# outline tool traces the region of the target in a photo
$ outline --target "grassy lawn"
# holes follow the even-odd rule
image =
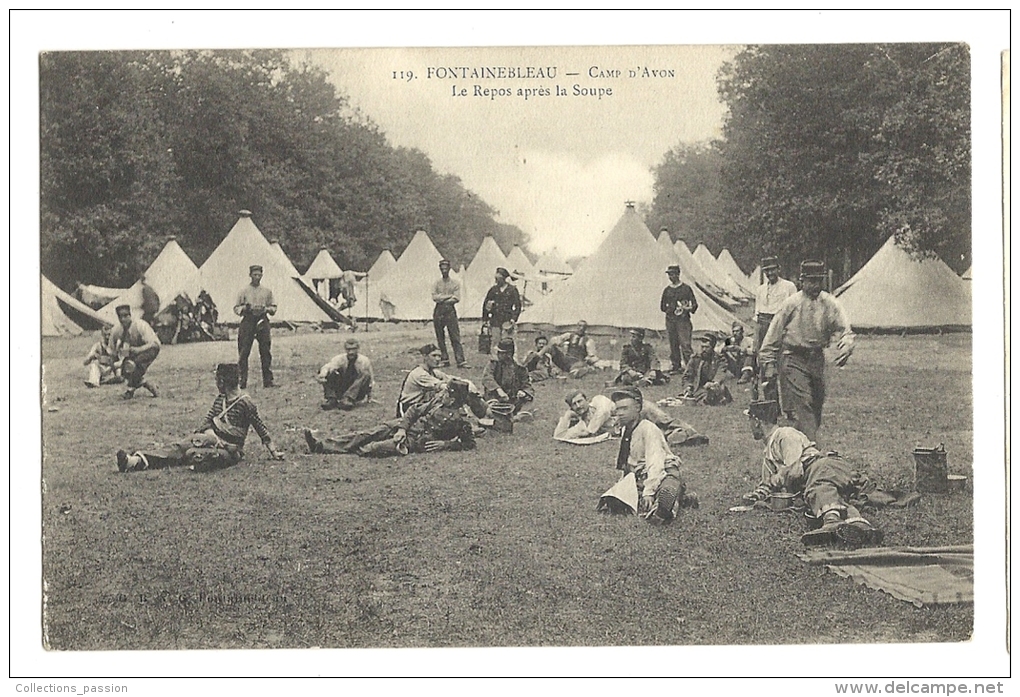
[[[517,425],[514,435],[486,434],[473,454],[436,453],[382,461],[308,454],[300,430],[349,431],[390,417],[403,374],[416,360],[407,350],[432,340],[431,327],[381,326],[357,335],[376,368],[376,404],[350,413],[319,411],[318,367],[341,349],[347,333],[274,333],[275,390],[260,390],[254,354],[252,393],[286,461],[274,463],[251,433],[244,464],[205,476],[179,470],[118,474],[114,451],[174,440],[196,428],[215,396],[214,364],[237,358],[234,342],[165,347],[149,374],[163,395],[122,401],[119,387],[87,390],[80,360],[93,338],[43,341],[45,367],[43,509],[46,642],[53,649],[672,645],[713,644],[948,642],[968,640],[974,623],[971,604],[921,609],[799,561],[802,520],[792,513],[727,512],[757,481],[760,451],[741,412],[749,396],[730,383],[737,402],[725,407],[684,407],[670,410],[711,437],[710,445],[680,450],[688,485],[700,494],[701,509],[684,511],[673,525],[655,528],[636,518],[595,514],[597,497],[615,481],[616,442],[582,448],[550,440],[568,386],[599,392],[608,374],[538,385],[535,422]],[[861,337],[850,365],[829,371],[829,395],[819,444],[864,467],[886,489],[910,485],[913,447],[946,444],[951,472],[972,476],[971,336],[948,336]],[[925,496],[916,509],[879,511],[869,517],[885,530],[887,544],[941,545],[973,542],[973,501],[966,495]],[[481,360],[468,346],[474,366],[464,376],[479,379]],[[668,386],[646,391],[655,400],[676,392]],[[600,354],[616,354],[602,339]]]

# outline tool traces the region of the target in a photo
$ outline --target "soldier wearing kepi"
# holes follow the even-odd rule
[[[698,303],[691,287],[681,281],[681,267],[675,264],[669,266],[666,271],[670,283],[663,291],[660,301],[660,310],[665,314],[665,324],[670,346],[671,369],[674,374],[680,373],[687,364],[693,354],[692,341],[693,328],[691,316],[698,310]]]
[[[442,354],[442,367],[450,365],[446,344],[446,334],[448,334],[457,366],[461,368],[468,368],[465,358],[460,336],[460,331],[456,305],[461,299],[461,285],[457,280],[450,277],[451,264],[448,260],[444,259],[439,262],[441,277],[433,284],[432,297],[435,304],[433,321],[437,342]]]
[[[506,268],[498,267],[495,273],[495,284],[488,290],[482,306],[482,315],[483,325],[490,331],[493,356],[497,345],[503,339],[513,339],[516,334],[516,324],[522,309],[522,302],[517,288],[508,282],[510,275]]]
[[[680,460],[671,450],[662,431],[654,424],[642,416],[643,398],[640,389],[629,387],[616,390],[610,395],[615,406],[616,418],[623,429],[616,467],[623,472],[623,476],[634,473],[639,496],[638,513],[652,521],[667,522],[672,520],[680,508],[698,506],[698,498],[692,493],[688,493],[680,471]]]
[[[819,261],[804,261],[801,265],[801,279],[802,289],[784,301],[771,323],[759,352],[759,358],[765,380],[774,380],[778,374],[782,409],[797,430],[814,440],[822,421],[822,410],[825,398],[825,368],[824,349],[836,337],[839,353],[835,361],[838,366],[845,365],[853,351],[854,337],[848,317],[835,297],[821,288],[826,275],[824,263]]]
[[[767,279],[755,291],[755,313],[757,324],[754,347],[755,353],[759,350],[772,319],[784,301],[798,291],[796,285],[791,281],[780,277],[780,267],[777,257],[771,256],[762,259],[761,263],[762,271]]]
[[[238,362],[240,373],[240,389],[246,389],[248,374],[248,361],[254,341],[258,341],[264,387],[275,387],[272,369],[270,317],[276,313],[277,307],[271,290],[261,285],[263,270],[261,265],[249,266],[250,284],[241,290],[234,308],[235,314],[241,317],[238,335]]]

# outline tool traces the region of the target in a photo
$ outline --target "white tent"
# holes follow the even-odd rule
[[[41,336],[71,336],[83,333],[84,329],[95,329],[112,324],[105,320],[94,310],[65,292],[44,276],[41,276]]]
[[[519,246],[515,245],[509,255],[507,255],[507,268],[517,276],[531,280],[535,278],[537,271],[535,267],[524,253]]]
[[[287,270],[287,273],[293,278],[301,278],[301,275],[287,255],[278,240],[273,240],[270,245]]]
[[[739,300],[711,280],[711,275],[695,259],[683,240],[677,240],[673,246],[674,251],[682,272],[681,278],[686,282],[696,285],[699,289],[712,298],[726,309],[731,311],[740,304]]]
[[[461,317],[479,318],[481,314],[481,305],[486,293],[494,283],[495,272],[497,268],[501,267],[509,269],[509,263],[493,237],[487,236],[482,242],[474,257],[468,266],[465,275],[461,278],[462,286],[462,298],[457,310]]]
[[[970,287],[939,258],[914,259],[890,237],[872,258],[849,280],[835,291],[855,328],[866,329],[914,329],[972,326]]]
[[[319,252],[304,275],[304,279],[307,285],[312,288],[325,300],[329,300],[330,292],[329,280],[343,277],[343,271],[335,261],[327,249],[323,248]]]
[[[730,275],[740,288],[750,295],[754,295],[755,284],[753,284],[748,276],[744,273],[730,253],[728,249],[724,248],[720,253],[716,260],[719,267]]]
[[[582,319],[591,325],[623,328],[636,326],[656,330],[664,329],[664,316],[660,309],[660,299],[666,283],[665,269],[677,261],[655,239],[634,208],[628,206],[623,215],[599,247],[576,273],[553,293],[539,300],[521,316],[521,321],[530,324],[569,326]],[[692,317],[695,330],[729,332],[735,317],[713,302],[698,287],[692,286],[700,308]]]
[[[966,281],[971,281],[973,277],[972,275],[973,267],[971,266],[962,274],[961,278]]]
[[[368,272],[368,277],[372,283],[376,283],[382,280],[389,271],[395,266],[397,262],[390,250],[388,249],[382,251],[374,264],[370,268]]]
[[[241,211],[239,220],[200,269],[202,287],[208,291],[219,309],[221,321],[239,321],[232,311],[240,291],[249,284],[249,265],[263,265],[263,285],[272,290],[278,309],[272,320],[282,322],[330,322],[330,317],[318,306],[301,285],[297,271],[279,248],[274,248],[266,239],[251,219],[249,211]]]
[[[319,252],[308,269],[305,274],[305,278],[314,280],[335,279],[339,278],[343,275],[343,271],[335,261],[327,249],[323,248]]]
[[[160,299],[160,310],[173,303],[178,294],[185,292],[192,301],[196,300],[202,288],[199,269],[180,246],[175,237],[171,237],[156,258],[144,273],[145,282],[156,292]],[[131,305],[133,314],[141,316],[142,298],[141,282],[137,282],[123,293],[105,305],[99,312],[104,319],[112,323],[116,321],[116,307],[125,303]]]
[[[538,272],[550,275],[569,276],[575,272],[566,262],[558,250],[559,249],[553,248],[542,255],[538,260],[535,265]]]
[[[374,283],[370,275],[368,287],[364,300],[365,305],[361,306],[362,299],[359,294],[359,306],[355,309],[354,316],[406,320],[427,320],[432,318],[434,307],[432,296],[432,286],[440,276],[438,265],[442,257],[425,231],[418,231],[391,269],[380,282]],[[462,281],[457,274],[450,274]]]
[[[754,269],[749,276],[749,280],[752,284],[755,290],[764,282],[764,278],[761,266],[759,263]]]
[[[712,282],[719,286],[730,295],[739,300],[747,300],[753,295],[744,290],[725,270],[721,268],[715,258],[704,244],[699,244],[693,253],[693,257],[708,273]]]

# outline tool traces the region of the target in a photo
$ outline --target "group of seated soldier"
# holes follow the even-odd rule
[[[441,351],[431,343],[419,349],[419,364],[409,371],[401,386],[394,417],[369,428],[320,437],[310,430],[303,430],[309,452],[316,454],[353,454],[367,458],[475,449],[477,436],[498,419],[519,416],[534,397],[529,368],[514,361],[514,342],[506,337],[498,343],[496,358],[486,367],[480,390],[470,381],[440,371]],[[698,507],[698,497],[689,490],[673,447],[707,443],[708,439],[688,423],[672,417],[643,395],[639,387],[665,378],[657,371],[654,352],[644,341],[644,331],[634,330],[624,352],[617,384],[608,396],[573,390],[564,397],[567,407],[556,423],[553,435],[559,441],[576,442],[610,435],[620,440],[616,463],[621,481],[603,497],[599,507],[618,511],[614,491],[625,484],[634,488],[634,512],[650,521],[669,522],[684,508]],[[834,453],[825,453],[796,428],[778,426],[778,403],[756,400],[747,411],[754,438],[765,442],[759,486],[743,498],[751,505],[779,492],[799,495],[818,526],[801,536],[805,545],[839,543],[855,547],[879,541],[882,534],[850,503],[860,480],[848,463]],[[281,459],[251,397],[239,390],[237,364],[221,364],[215,376],[219,395],[195,434],[169,446],[117,453],[117,467],[122,472],[185,465],[201,473],[240,463],[248,429],[254,428],[273,459]],[[372,366],[355,339],[345,341],[345,351],[324,364],[318,374],[324,390],[323,409],[349,409],[371,402],[373,382]],[[715,377],[713,364],[723,359],[734,376],[744,377],[746,354],[716,355],[714,338],[707,339],[684,373],[685,390],[706,388],[702,376]],[[103,380],[103,342],[93,358]],[[746,352],[738,331],[727,344]]]

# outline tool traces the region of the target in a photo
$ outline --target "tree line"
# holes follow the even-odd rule
[[[491,234],[505,251],[528,240],[519,228],[495,221],[497,212],[451,175],[438,174],[420,150],[389,146],[385,134],[336,90],[323,69],[293,62],[285,51],[230,51],[60,52],[40,55],[41,213],[41,264],[43,273],[67,289],[80,282],[123,287],[134,281],[172,235],[199,266],[230,230],[240,209],[249,209],[266,238],[278,240],[299,269],[308,265],[322,246],[328,248],[343,268],[367,269],[384,248],[399,254],[419,228],[426,230],[440,250],[456,264],[468,264],[484,237]]]
[[[668,151],[655,169],[655,196],[646,218],[654,232],[663,227],[692,246],[703,241],[715,254],[726,246],[748,272],[764,254],[778,255],[789,270],[803,257],[824,259],[841,280],[852,274],[891,236],[915,255],[937,254],[959,273],[971,265],[971,188],[970,59],[966,44],[884,44],[880,45],[800,45],[748,46],[723,66],[717,78],[719,94],[728,108],[722,139],[708,143],[681,144]]]

